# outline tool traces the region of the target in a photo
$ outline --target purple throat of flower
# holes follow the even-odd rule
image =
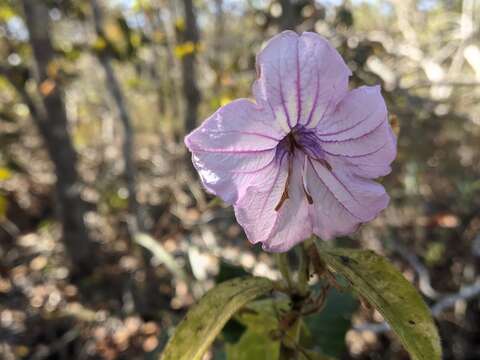
[[[275,157],[280,165],[287,157],[288,165],[288,172],[283,193],[274,210],[278,212],[289,197],[288,190],[293,166],[293,162],[296,152],[304,153],[307,161],[316,161],[322,165],[330,171],[332,171],[332,167],[325,158],[325,154],[321,148],[320,144],[320,140],[313,129],[309,129],[301,125],[297,125],[281,140],[277,146]],[[307,190],[304,182],[302,182],[303,190],[309,204],[313,204],[313,199]]]

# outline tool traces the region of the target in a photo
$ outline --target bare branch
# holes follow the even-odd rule
[[[393,242],[393,247],[396,252],[404,258],[415,271],[417,273],[418,277],[420,291],[427,297],[431,299],[437,299],[442,295],[434,289],[431,284],[430,274],[429,274],[428,270],[413,252],[410,252],[407,248],[402,245],[398,244],[397,242]]]

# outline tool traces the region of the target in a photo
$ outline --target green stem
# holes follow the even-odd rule
[[[288,260],[287,253],[279,253],[275,254],[277,265],[282,276],[286,282],[289,290],[293,290],[293,282],[291,276],[290,268]]]
[[[299,247],[300,253],[300,260],[298,276],[298,287],[301,295],[306,295],[308,292],[308,283],[310,274],[309,273],[310,263],[310,259],[308,255],[307,251],[304,245]]]

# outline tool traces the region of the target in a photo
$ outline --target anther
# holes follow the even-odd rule
[[[313,200],[312,196],[308,193],[304,186],[303,185],[303,189],[306,196],[307,200],[310,205],[313,204]]]
[[[292,170],[292,162],[293,160],[291,156],[289,156],[288,162],[289,160],[288,167],[288,172],[284,190],[280,199],[279,203],[276,205],[275,210],[276,211],[278,212],[281,208],[286,200],[289,198],[288,189],[290,179]]]
[[[278,204],[276,205],[275,210],[276,211],[278,212],[282,206],[285,201],[289,198],[288,191],[288,182],[285,187],[284,192],[283,192],[280,200]]]

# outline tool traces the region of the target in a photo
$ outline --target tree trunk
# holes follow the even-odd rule
[[[99,52],[98,59],[104,70],[106,78],[106,86],[112,98],[117,109],[118,115],[123,128],[123,144],[122,152],[124,163],[124,177],[128,193],[128,211],[129,215],[128,224],[129,237],[134,244],[140,245],[139,250],[139,254],[142,258],[144,267],[141,271],[145,271],[145,281],[141,282],[137,281],[133,272],[128,287],[132,287],[133,297],[133,301],[137,311],[145,316],[152,316],[156,308],[155,297],[151,298],[151,294],[157,294],[157,285],[158,280],[153,269],[150,265],[152,256],[148,250],[139,244],[138,238],[145,230],[146,225],[137,198],[136,184],[137,172],[133,155],[134,153],[134,131],[132,125],[131,117],[127,108],[125,97],[111,63],[111,58],[107,52]],[[102,24],[103,22],[103,14],[97,0],[91,0],[94,24],[97,36],[103,36]]]
[[[198,107],[200,100],[200,92],[199,92],[196,80],[196,50],[199,40],[199,36],[194,8],[192,0],[183,0],[185,20],[185,27],[184,31],[180,33],[180,43],[185,43],[192,42],[195,46],[195,50],[192,52],[183,56],[182,61],[183,90],[185,103],[185,129],[187,133],[193,130],[197,125],[197,117]]]
[[[85,205],[80,197],[81,185],[76,167],[77,161],[77,156],[69,135],[66,113],[58,82],[48,74],[48,68],[54,59],[54,51],[51,43],[49,31],[49,17],[48,10],[42,1],[34,0],[23,0],[23,5],[27,27],[30,35],[30,41],[33,51],[33,56],[36,68],[36,78],[41,98],[41,106],[36,112],[31,114],[45,143],[49,155],[54,165],[57,178],[56,185],[56,203],[57,213],[62,226],[64,244],[73,266],[73,274],[82,275],[92,272],[96,257],[95,245],[90,238],[84,221],[86,210]]]
[[[280,0],[281,5],[282,9],[282,14],[280,20],[280,24],[281,30],[295,30],[296,24],[295,14],[294,11],[295,10],[291,0]]]
[[[144,225],[137,200],[136,181],[136,168],[133,157],[134,147],[134,137],[131,118],[127,108],[125,99],[118,80],[116,76],[109,57],[106,52],[102,52],[97,56],[104,70],[106,78],[106,86],[117,108],[119,117],[123,128],[123,145],[122,149],[124,164],[124,176],[128,194],[128,210],[130,215],[129,224],[128,223],[132,237],[138,231],[144,231]],[[101,10],[96,0],[91,0],[95,29],[98,36],[103,36],[102,25],[103,18]]]
[[[215,0],[215,38],[214,51],[216,76],[215,89],[215,96],[220,97],[221,89],[221,84],[225,63],[224,65],[223,47],[224,45],[225,21],[223,6],[223,0]]]
[[[173,119],[177,119],[180,113],[179,108],[179,89],[175,80],[179,72],[177,68],[177,64],[173,56],[172,37],[167,31],[166,27],[160,13],[161,9],[154,7],[152,8],[145,8],[144,11],[146,16],[148,28],[153,46],[154,61],[156,66],[160,68],[160,73],[162,74],[163,84],[159,84],[159,103],[162,102],[165,113],[168,111],[168,115]],[[162,42],[164,46],[158,46],[154,40],[154,32],[159,31],[165,35],[165,36]],[[164,62],[161,57],[163,47],[167,59]],[[161,78],[159,73],[157,77]]]

